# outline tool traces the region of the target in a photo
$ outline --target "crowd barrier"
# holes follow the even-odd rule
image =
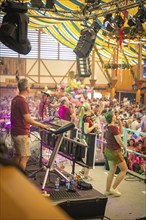
[[[139,156],[140,157],[144,159],[144,165],[143,163],[144,170],[143,174],[140,174],[136,172],[129,169],[128,168],[128,173],[129,173],[139,178],[144,180],[145,182],[146,180],[146,155],[132,150],[127,148],[127,153],[126,157],[128,156],[128,152],[131,153],[132,153]],[[128,129],[130,128],[125,128],[123,134],[123,141],[126,147],[127,145],[128,139],[131,138],[131,137],[134,133],[136,136],[146,137],[146,132],[141,132],[136,130]],[[130,133],[131,135],[131,136],[129,135]]]

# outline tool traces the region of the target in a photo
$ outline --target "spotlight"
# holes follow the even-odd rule
[[[134,29],[135,31],[135,33],[139,33],[140,34],[144,32],[144,29],[141,23],[139,22]]]
[[[106,15],[105,19],[103,23],[104,26],[107,31],[112,32],[114,29],[113,18],[111,13],[107,15]]]
[[[119,15],[116,15],[115,19],[114,17],[114,25],[115,23],[117,27],[120,28],[123,26],[124,22],[124,19],[120,16],[122,15],[117,14]]]
[[[46,8],[50,9],[54,9],[54,0],[46,0]]]
[[[123,30],[123,36],[127,36],[130,32],[130,27],[124,27]]]
[[[139,9],[137,13],[132,17],[128,20],[128,25],[131,26],[136,26],[137,24],[137,22],[144,23],[145,23],[146,19],[146,9],[143,7],[139,7]]]
[[[3,12],[6,12],[6,14],[3,18],[2,24],[0,28],[0,41],[9,48],[21,54],[27,54],[30,52],[31,48],[31,46],[29,40],[28,41],[27,36],[28,18],[24,13],[28,12],[27,11],[27,4],[25,3],[18,3],[11,1],[7,1],[4,1],[1,6]]]
[[[144,23],[146,20],[146,9],[143,7],[139,7],[139,9],[136,15],[136,18],[142,23]]]
[[[127,21],[129,22],[127,22],[130,27],[133,26],[135,26],[137,22],[136,23],[136,19],[134,15],[133,17],[132,17]]]
[[[43,2],[40,0],[31,0],[31,3],[32,7],[41,8],[45,7],[44,6]]]

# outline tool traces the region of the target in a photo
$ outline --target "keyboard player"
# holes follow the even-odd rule
[[[30,132],[30,125],[31,125],[45,129],[49,129],[51,125],[41,123],[37,121],[36,121],[31,117],[29,107],[26,98],[29,95],[30,91],[30,87],[29,83],[27,79],[22,79],[18,81],[18,84],[19,94],[13,98],[11,105],[11,137],[13,141],[15,150],[15,154],[13,159],[24,171],[26,168],[27,162],[31,154],[30,151],[30,138],[29,140]]]

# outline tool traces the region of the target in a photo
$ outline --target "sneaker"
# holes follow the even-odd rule
[[[92,178],[88,176],[84,176],[82,179],[87,182],[89,182],[93,180]]]
[[[113,194],[110,192],[112,191],[105,191],[104,194],[106,196]]]
[[[117,189],[113,189],[113,187],[110,191],[111,194],[116,197],[120,197],[121,195],[121,194]]]
[[[84,175],[84,171],[82,170],[80,170],[79,173],[80,175]]]

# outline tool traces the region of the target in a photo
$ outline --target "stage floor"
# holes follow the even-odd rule
[[[142,217],[146,216],[146,185],[143,180],[141,180],[128,174],[127,174],[125,178],[119,187],[119,191],[123,194],[121,195],[123,196],[119,197],[108,196],[108,199],[105,210],[105,216],[104,220],[108,219],[115,220],[134,220],[139,219]],[[96,190],[102,194],[103,194],[105,189],[106,179],[108,171],[106,171],[104,166],[96,166],[95,168],[90,171],[90,176],[92,180],[88,182],[91,183],[95,190]],[[32,177],[31,181],[35,184],[41,187],[41,185],[44,179],[45,173],[46,172],[41,172],[39,173],[38,173],[35,181]],[[65,161],[64,166],[65,164],[65,170],[69,173],[71,173],[72,168],[71,163],[70,161]],[[48,177],[47,183],[50,187],[54,187],[54,183],[49,182],[49,178]],[[81,168],[80,166],[76,165],[75,170],[77,174]]]

